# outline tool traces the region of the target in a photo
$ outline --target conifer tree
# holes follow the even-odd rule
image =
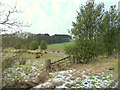
[[[75,50],[78,50],[74,52],[76,52],[75,55],[78,60],[83,63],[86,63],[91,59],[95,57],[97,57],[99,48],[97,47],[99,43],[99,40],[98,40],[100,33],[99,33],[101,29],[102,25],[102,20],[104,12],[104,5],[105,4],[101,3],[97,5],[94,2],[94,0],[89,0],[84,7],[83,4],[80,8],[80,12],[77,12],[76,22],[72,22],[73,27],[70,31],[73,36],[76,46],[77,49]]]
[[[41,49],[43,50],[47,49],[47,44],[45,40],[42,40],[40,46]]]

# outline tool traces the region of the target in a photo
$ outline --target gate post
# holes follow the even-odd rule
[[[45,62],[45,67],[46,71],[50,71],[51,69],[51,60],[50,59],[46,59]]]
[[[72,55],[71,59],[71,63],[72,65],[75,64],[75,56]]]

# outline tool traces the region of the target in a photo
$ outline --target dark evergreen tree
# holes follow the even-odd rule
[[[32,41],[30,45],[30,49],[34,50],[38,48],[38,42],[34,40],[35,41]]]
[[[99,48],[97,48],[98,44],[99,44],[98,39],[100,33],[99,32],[101,29],[101,23],[103,15],[104,9],[104,5],[103,3],[96,5],[94,2],[94,0],[91,0],[87,1],[85,6],[82,5],[80,8],[80,12],[77,12],[78,14],[76,18],[76,22],[72,22],[73,27],[70,32],[73,36],[76,46],[74,46],[78,49],[75,49],[76,51],[75,55],[78,60],[79,61],[83,63],[86,63],[91,59],[98,56],[99,55],[98,52]]]
[[[113,51],[117,48],[118,39],[117,41],[118,35],[118,17],[117,12],[116,8],[115,10],[116,6],[111,6],[109,11],[106,12],[104,17],[103,20],[103,28],[102,32],[103,36],[103,41],[105,49],[105,53],[109,56],[112,55]]]
[[[47,49],[47,44],[45,40],[42,40],[40,46],[41,49],[43,50]]]
[[[14,47],[16,49],[21,49],[22,45],[22,43],[21,42],[17,42]]]

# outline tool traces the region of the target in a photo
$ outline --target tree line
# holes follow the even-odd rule
[[[72,22],[72,24],[73,28],[69,29],[71,30],[69,31],[73,38],[73,40],[75,43],[74,45],[68,46],[65,49],[66,53],[67,53],[76,57],[77,60],[82,63],[86,63],[100,56],[110,56],[115,52],[117,52],[118,46],[118,36],[119,32],[118,27],[119,29],[118,20],[118,15],[117,10],[115,5],[111,6],[110,7],[108,11],[105,11],[104,4],[105,3],[95,4],[94,0],[90,0],[86,2],[86,5],[81,5],[81,6],[78,12],[77,10],[76,22]]]
[[[37,34],[22,32],[21,33],[15,32],[17,33],[6,34],[2,35],[2,46],[5,47],[14,47],[17,43],[21,45],[22,43],[22,48],[24,48],[29,49],[31,41],[32,42],[33,41],[37,41],[39,46],[42,40],[43,41],[44,40],[47,44],[62,43],[67,42],[71,40],[71,36],[62,34],[56,34],[51,36],[48,34]]]

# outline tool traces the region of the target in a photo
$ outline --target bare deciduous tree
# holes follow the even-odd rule
[[[16,13],[21,13],[21,11],[16,8],[16,4],[15,3],[14,7],[7,11],[3,10],[0,11],[0,33],[3,32],[8,31],[8,29],[13,28],[11,29],[15,29],[15,27],[19,28],[20,31],[20,27],[29,27],[32,26],[27,23],[25,24],[26,23],[22,23],[24,22],[17,19],[19,18],[11,18],[13,19],[9,18],[14,15]],[[0,3],[0,7],[3,7],[4,4]]]

